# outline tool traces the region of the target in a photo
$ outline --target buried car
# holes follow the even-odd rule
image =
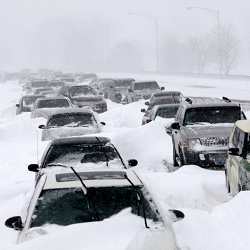
[[[22,113],[25,112],[31,112],[34,104],[35,103],[37,99],[42,98],[46,97],[45,96],[39,95],[25,95],[24,97],[23,95],[19,101],[20,102],[16,104],[16,113],[17,115]]]
[[[220,98],[187,98],[186,101],[181,104],[176,115],[176,121],[170,126],[169,130],[171,130],[173,143],[173,161],[175,166],[179,166],[191,164],[195,164],[205,168],[216,168],[223,169],[225,163],[228,147],[229,137],[234,124],[238,120],[244,119],[245,115],[243,113],[239,104],[231,102],[228,98],[218,99]]]
[[[250,190],[250,120],[242,120],[236,122],[230,137],[229,142],[229,146],[227,158],[225,166],[226,182],[228,192],[234,195],[241,191]]]
[[[69,99],[65,97],[49,97],[45,98],[41,98],[36,101],[33,107],[31,115],[31,118],[35,118],[40,117],[48,118],[49,115],[53,113],[58,109],[63,108],[68,108],[73,107],[73,106]]]
[[[104,167],[113,168],[126,168],[133,167],[137,165],[137,160],[133,159],[129,160],[126,165],[120,154],[113,144],[111,143],[110,139],[106,137],[94,136],[84,136],[82,137],[72,137],[56,139],[51,141],[45,150],[39,165],[37,164],[32,164],[28,166],[28,170],[35,172],[40,172],[42,169],[50,167],[54,164],[58,163],[63,164],[67,164],[75,167],[76,166],[80,167],[81,166],[96,168]]]
[[[97,118],[95,114],[91,109],[87,108],[64,108],[66,109],[61,108],[56,111],[48,117],[46,125],[40,125],[39,128],[42,129],[42,141],[65,137],[80,136],[88,134],[92,134],[101,132],[101,126],[106,124],[104,123],[99,123]]]
[[[111,170],[107,169],[91,170],[85,170],[81,168],[73,168],[63,164],[62,166],[49,169],[44,171],[36,186],[32,196],[23,216],[15,216],[6,220],[5,225],[18,231],[17,244],[39,236],[49,234],[52,227],[54,231],[57,224],[57,231],[63,226],[88,223],[88,226],[101,226],[106,222],[113,220],[116,222],[116,218],[122,215],[124,219],[118,223],[113,223],[113,230],[112,235],[105,230],[101,233],[113,240],[109,243],[116,245],[116,249],[120,248],[116,243],[116,236],[117,230],[124,232],[124,226],[130,220],[129,229],[134,232],[132,239],[125,241],[122,249],[127,248],[141,250],[145,249],[164,250],[177,250],[177,245],[172,225],[171,219],[175,217],[175,221],[183,218],[184,214],[180,211],[176,210],[170,210],[169,215],[164,215],[159,205],[153,198],[148,189],[141,180],[136,172],[129,170]],[[90,246],[101,243],[98,241],[93,241]],[[98,239],[99,231],[93,231]],[[126,234],[122,233],[125,239]]]

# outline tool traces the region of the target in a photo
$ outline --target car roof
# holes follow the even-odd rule
[[[50,142],[50,145],[55,145],[72,144],[78,143],[85,144],[105,144],[111,141],[110,140],[108,137],[92,136],[82,136],[80,137],[75,137],[61,138],[55,139]]]
[[[34,95],[36,94],[32,95],[33,94],[29,95],[26,95],[22,96],[22,100],[23,98],[34,97],[41,98],[45,98],[45,96],[43,95]]]
[[[36,101],[40,102],[39,101],[54,100],[67,100],[68,102],[68,98],[67,98],[63,96],[55,96],[57,97],[54,96],[52,97],[47,97],[41,98],[38,100]]]
[[[89,114],[93,114],[93,112],[91,108],[87,107],[82,107],[84,108],[61,108],[53,112],[53,114],[49,115],[48,119],[49,119],[54,116],[60,114],[69,114],[74,113]]]
[[[178,96],[183,94],[179,91],[162,91],[158,93],[155,93],[151,96],[154,97],[158,97],[173,96]]]
[[[118,186],[116,187],[127,186],[132,186],[129,180],[136,186],[143,186],[142,182],[135,172],[131,170],[121,169],[109,169],[105,168],[97,169],[93,169],[81,167],[73,168],[78,174],[81,178],[84,184],[87,188],[92,187],[113,187]],[[47,190],[50,189],[75,188],[78,187],[82,188],[82,185],[77,177],[70,168],[54,167],[46,168],[43,172],[46,176],[46,181],[43,189]],[[126,179],[126,175],[130,179],[128,180]]]
[[[238,121],[237,121],[235,125],[241,130],[246,133],[250,133],[250,120],[240,120]]]
[[[221,106],[235,107],[240,106],[239,103],[234,102],[228,99],[229,100],[224,99],[209,97],[187,97],[185,101],[182,102],[182,106],[183,105],[189,108],[200,107],[223,107]]]

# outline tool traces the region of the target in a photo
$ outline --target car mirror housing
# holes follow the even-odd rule
[[[175,122],[171,124],[170,128],[174,130],[179,130],[180,129],[180,125],[179,122]]]
[[[145,103],[146,106],[149,106],[150,104],[147,100]]]
[[[181,220],[184,219],[185,216],[183,212],[179,210],[171,209],[167,211],[169,211],[170,212],[172,220],[174,221],[172,222],[176,222]]]
[[[105,126],[107,124],[104,122],[100,122],[101,125]]]
[[[13,216],[15,217],[8,218],[5,222],[5,226],[16,230],[21,231],[23,229],[22,220],[20,216]]]
[[[28,166],[28,170],[31,172],[39,172],[39,165],[37,164],[31,164]]]
[[[164,89],[165,91],[165,87],[161,87],[162,92]]]
[[[237,148],[229,148],[228,152],[230,155],[239,156],[239,149]]]
[[[145,109],[141,109],[141,112],[144,113],[147,111]]]
[[[130,167],[134,167],[138,165],[138,161],[135,159],[132,159],[128,160],[128,166]]]
[[[16,107],[19,108],[20,106],[20,104],[16,104]]]
[[[38,128],[41,129],[46,129],[46,126],[44,125],[39,125]]]

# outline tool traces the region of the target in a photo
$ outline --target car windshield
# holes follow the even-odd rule
[[[53,116],[48,122],[47,127],[59,127],[63,126],[72,127],[78,127],[92,125],[94,124],[94,118],[92,114],[90,113],[69,113],[65,114],[58,114]]]
[[[23,106],[25,106],[29,107],[33,105],[35,101],[39,98],[40,98],[42,97],[32,96],[26,96],[28,97],[24,97],[23,100]]]
[[[64,86],[64,82],[62,82],[58,81],[58,83],[56,80],[55,82],[51,82],[48,84],[52,87],[59,88],[59,87],[63,87]]]
[[[156,117],[158,116],[164,118],[174,118],[176,115],[177,111],[179,107],[180,106],[168,106],[170,107],[161,108],[157,110]]]
[[[49,190],[43,190],[38,200],[33,213],[30,227],[38,227],[47,224],[63,225],[63,226],[80,223],[99,221],[106,219],[120,212],[125,209],[130,209],[130,213],[143,217],[142,202],[134,188],[130,186],[125,186],[121,187],[111,187],[89,188],[86,196],[80,188],[55,189]],[[151,198],[149,203],[145,198],[144,204],[146,216],[152,222],[159,222],[161,220],[155,205]],[[143,195],[143,190],[137,186],[138,191]]]
[[[119,167],[123,166],[120,157],[115,149],[112,145],[108,143],[109,144],[74,144],[54,145],[50,151],[50,152],[46,160],[45,158],[44,168],[49,164],[55,163],[59,163],[68,165],[73,166],[84,166],[84,164],[99,166],[103,166],[103,164],[109,162],[109,166],[119,166]]]
[[[132,82],[134,81],[132,80],[116,80],[115,83],[115,87],[122,88],[122,87],[125,88],[129,88],[130,87]]]
[[[159,86],[157,82],[138,82],[134,84],[134,90],[138,90],[149,89],[153,90],[155,89],[159,89]]]
[[[207,123],[215,124],[218,123],[235,123],[236,121],[241,119],[241,112],[240,107],[229,107],[225,106],[227,107],[207,107],[191,108],[187,110],[185,116],[184,121],[184,125],[189,125]]]
[[[86,85],[87,86],[74,86],[70,88],[69,93],[70,97],[74,98],[75,97],[79,97],[89,95],[96,95],[96,93],[94,89]]]
[[[33,88],[37,88],[44,87],[48,86],[48,82],[46,81],[34,81],[36,82],[31,82],[31,87]]]
[[[37,106],[39,108],[53,108],[68,107],[70,106],[68,101],[65,99],[50,99],[48,100],[40,100]]]

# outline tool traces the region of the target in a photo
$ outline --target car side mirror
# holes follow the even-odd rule
[[[145,103],[146,106],[149,106],[150,104],[147,100]]]
[[[138,165],[138,161],[135,159],[132,159],[128,160],[128,166],[130,167],[134,167]]]
[[[13,216],[15,217],[8,218],[5,222],[5,226],[16,230],[21,231],[23,228],[22,220],[20,216]]]
[[[41,129],[46,129],[46,126],[44,125],[39,125],[38,128]]]
[[[101,125],[105,126],[107,124],[104,122],[100,122]]]
[[[163,91],[164,89],[165,91],[165,87],[164,87],[159,88]]]
[[[237,148],[229,148],[228,153],[231,155],[235,156],[239,156],[239,149]]]
[[[37,164],[31,164],[28,166],[28,170],[31,172],[39,172],[39,165]]]
[[[176,222],[181,220],[184,219],[185,216],[183,212],[179,210],[171,209],[167,210],[170,212],[172,220],[174,221],[172,222]]]
[[[132,93],[133,91],[131,88],[129,90],[128,88],[128,92]]]
[[[16,107],[19,108],[20,106],[20,104],[16,104]]]
[[[141,109],[141,112],[144,113],[147,111],[145,109]]]
[[[179,122],[175,122],[171,124],[170,128],[174,130],[179,130],[180,129],[180,125]]]

